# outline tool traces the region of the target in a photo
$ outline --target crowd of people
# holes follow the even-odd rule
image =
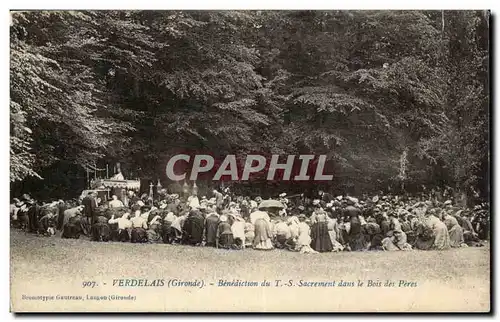
[[[111,200],[102,202],[95,192],[91,192],[76,205],[60,200],[41,205],[26,194],[11,203],[11,227],[42,236],[54,236],[60,233],[61,238],[76,238],[87,237],[96,242],[114,242],[182,244],[240,250],[251,248],[259,250],[283,249],[305,253],[314,253],[338,251],[366,251],[377,250],[390,251],[429,250],[434,249],[443,250],[455,247],[482,246],[489,237],[489,206],[485,203],[469,208],[456,205],[452,198],[445,200],[437,196],[425,195],[413,197],[391,195],[357,198],[349,196],[333,196],[327,192],[319,191],[315,198],[307,198],[302,195],[290,197],[283,193],[273,199],[263,200],[259,197],[236,196],[227,189],[222,191],[213,190],[210,196],[199,196],[195,191],[188,195],[170,194],[162,189],[154,199],[149,193],[138,197],[134,191],[128,191],[125,199],[113,194]]]

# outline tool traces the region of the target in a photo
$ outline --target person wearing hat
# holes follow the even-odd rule
[[[233,247],[234,243],[233,232],[232,234],[231,226],[228,221],[228,217],[225,215],[221,215],[219,219],[221,219],[220,220],[217,231],[217,239],[216,246],[217,248],[230,249]]]
[[[233,234],[234,242],[234,247],[237,249],[245,249],[245,221],[240,214],[234,214],[230,215],[232,218],[232,222],[231,229]]]

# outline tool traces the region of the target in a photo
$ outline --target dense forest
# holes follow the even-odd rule
[[[41,198],[73,197],[85,187],[86,171],[121,161],[125,176],[165,182],[165,165],[170,156],[185,149],[243,156],[251,152],[282,154],[326,154],[334,167],[334,179],[326,188],[338,192],[358,194],[390,190],[415,192],[444,185],[469,194],[475,190],[485,198],[489,192],[489,12],[480,11],[67,11],[12,12],[10,52],[10,173],[12,193],[29,192]],[[275,189],[286,190],[304,188],[296,184],[283,188],[283,184]],[[245,190],[260,185],[255,182]]]

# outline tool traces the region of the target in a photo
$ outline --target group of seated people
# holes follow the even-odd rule
[[[54,236],[59,230],[62,238],[79,238],[86,235],[91,241],[103,242],[114,241],[119,242],[181,244],[239,250],[249,248],[260,250],[283,249],[305,253],[340,251],[366,251],[370,250],[403,251],[415,249],[426,250],[435,249],[442,250],[454,247],[482,246],[489,233],[489,214],[486,204],[478,205],[473,209],[459,207],[450,200],[442,202],[435,199],[403,198],[396,196],[373,197],[362,200],[348,196],[333,197],[321,191],[315,199],[288,200],[285,192],[270,203],[260,197],[252,198],[232,195],[214,190],[212,198],[200,197],[195,193],[183,199],[177,194],[164,193],[155,199],[144,195],[140,198],[130,191],[125,204],[114,194],[111,200],[102,204],[95,194],[91,193],[77,205],[72,206],[60,200],[49,204],[40,205],[26,194],[11,204],[11,226],[33,233],[46,236]]]

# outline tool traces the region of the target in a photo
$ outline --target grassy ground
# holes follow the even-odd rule
[[[489,311],[490,266],[489,247],[454,249],[448,251],[372,252],[314,254],[302,254],[285,251],[227,251],[204,247],[110,243],[97,243],[84,240],[64,240],[56,237],[46,238],[26,235],[17,231],[11,231],[11,302],[13,311],[44,311],[285,311]],[[204,288],[182,287],[113,287],[113,279],[156,279],[178,279],[186,281],[203,280]],[[22,295],[114,295],[135,295],[136,301],[38,301],[22,300]],[[219,279],[251,281],[261,282],[265,280],[272,282],[271,287],[216,287]],[[326,281],[365,283],[360,287],[299,287],[299,280],[311,282]],[[274,287],[276,279],[293,280],[293,286]],[[98,286],[92,289],[82,288],[82,281],[96,281]],[[382,287],[367,287],[368,280],[382,283]],[[395,281],[395,287],[383,287],[386,280]],[[400,284],[400,280],[417,283],[412,286]]]

